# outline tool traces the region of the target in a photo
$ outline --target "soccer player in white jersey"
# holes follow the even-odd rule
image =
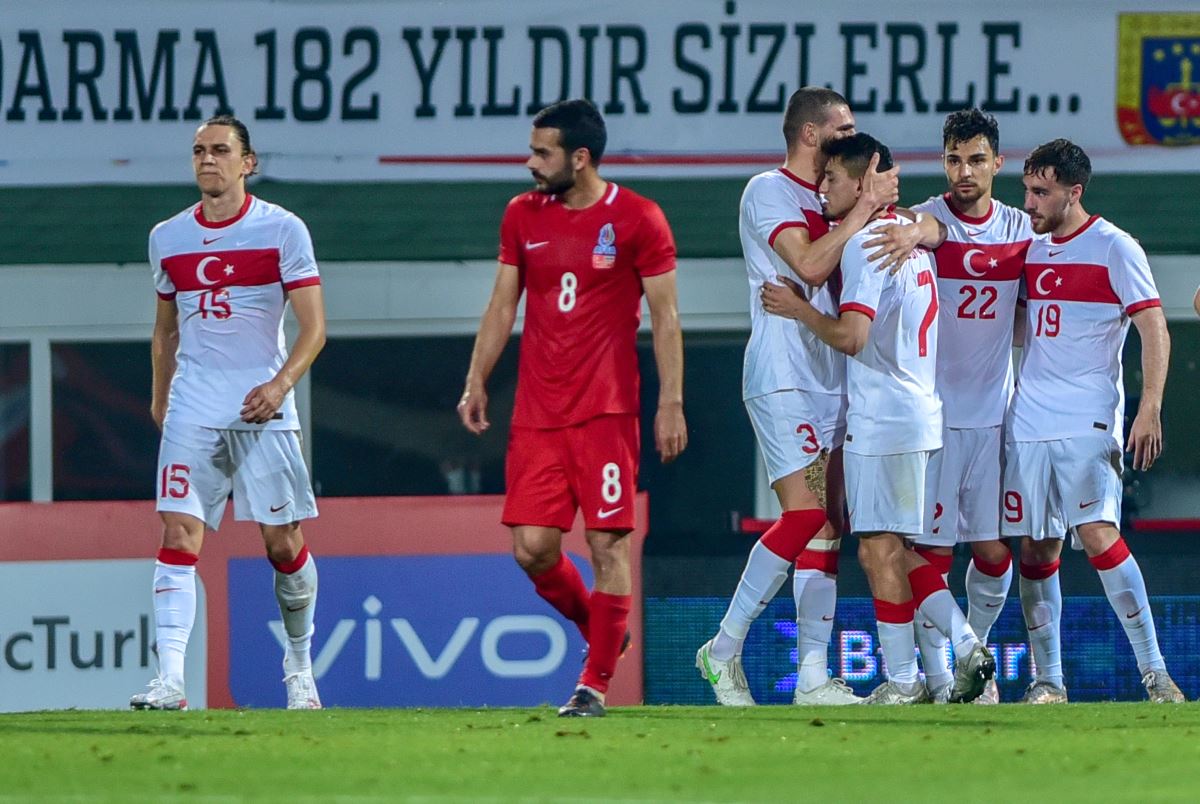
[[[1012,555],[999,533],[1004,416],[1013,387],[1011,347],[1020,280],[1033,233],[1025,212],[992,199],[993,180],[1005,162],[999,151],[999,127],[994,117],[974,108],[948,114],[943,127],[943,166],[950,189],[912,208],[941,222],[947,237],[934,252],[940,302],[936,380],[944,415],[942,466],[932,528],[918,540],[915,549],[947,576],[957,541],[970,544],[973,556],[966,573],[969,624],[984,644],[1006,600],[1012,577]],[[945,658],[945,639],[930,622],[917,622],[915,630],[930,695],[935,702],[945,702],[953,683]],[[977,703],[998,703],[998,690],[993,678]]]
[[[1168,675],[1158,643],[1143,575],[1119,532],[1124,404],[1121,353],[1131,320],[1142,341],[1142,395],[1128,438],[1135,469],[1148,470],[1162,452],[1161,408],[1170,348],[1166,322],[1145,253],[1133,237],[1101,217],[1087,214],[1081,200],[1091,175],[1090,160],[1079,146],[1060,138],[1035,148],[1024,164],[1025,206],[1037,237],[1030,246],[1025,267],[1027,306],[1019,381],[1007,417],[1002,533],[1023,538],[1021,562],[1050,568],[1039,598],[1021,596],[1037,672],[1034,685],[1048,685],[1056,697],[1064,698],[1059,622],[1062,606],[1056,571],[1064,540],[1046,527],[1051,514],[1060,515],[1098,572],[1106,594],[1132,646],[1150,701],[1181,702],[1184,696]]]
[[[994,658],[971,630],[936,568],[904,544],[928,531],[942,438],[942,413],[934,382],[938,332],[938,297],[933,263],[924,249],[914,250],[897,271],[880,271],[868,259],[862,244],[875,236],[878,227],[900,219],[890,214],[848,239],[841,261],[843,285],[838,317],[826,315],[812,305],[794,282],[785,278],[787,287],[766,282],[762,292],[764,307],[774,314],[793,316],[833,348],[850,356],[847,373],[849,403],[845,441],[846,491],[851,531],[860,538],[859,556],[871,587],[888,678],[865,701],[876,704],[920,703],[929,699],[918,675],[912,624],[917,609],[951,639],[959,659],[951,700],[968,701],[977,697],[994,672]],[[879,167],[890,167],[891,157],[886,147],[868,135],[861,133],[826,143],[826,215],[835,219],[846,214],[860,197],[865,168],[873,154],[879,154]]]
[[[773,598],[795,563],[793,590],[797,614],[798,669],[794,703],[834,705],[859,702],[842,680],[828,678],[828,651],[836,602],[836,573],[842,523],[841,443],[845,428],[844,358],[793,321],[765,314],[758,300],[759,288],[782,271],[792,273],[805,283],[807,296],[824,312],[835,312],[840,281],[834,276],[844,243],[882,206],[896,200],[896,170],[880,175],[870,166],[863,196],[835,231],[825,220],[818,191],[825,159],[820,147],[827,141],[854,134],[854,119],[846,100],[839,93],[820,87],[803,87],[791,95],[782,125],[787,151],[784,166],[752,177],[741,198],[739,229],[751,290],[751,334],[745,354],[743,396],[782,514],[754,546],[718,633],[697,651],[696,666],[723,705],[754,705],[741,664],[741,649],[751,624]]]
[[[218,116],[199,126],[192,147],[192,162],[202,200],[153,228],[149,238],[149,256],[159,299],[152,341],[153,378],[151,415],[162,432],[156,488],[163,533],[153,583],[159,672],[146,691],[130,698],[133,709],[187,709],[183,660],[196,612],[196,565],[206,529],[217,530],[231,491],[236,519],[258,522],[269,559],[275,569],[274,586],[287,638],[283,667],[288,709],[315,709],[321,706],[312,672],[310,652],[318,579],[314,560],[304,542],[299,521],[318,515],[301,448],[300,426],[292,390],[325,344],[325,319],[320,279],[308,230],[295,214],[247,194],[244,180],[256,170],[257,160],[246,127],[232,116]],[[289,356],[282,327],[285,306],[290,300],[300,331]]]

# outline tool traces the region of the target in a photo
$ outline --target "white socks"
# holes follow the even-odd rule
[[[999,574],[992,574],[999,566],[985,565],[986,571],[981,571],[978,560],[974,558],[968,565],[965,578],[965,586],[968,599],[968,623],[980,640],[986,644],[991,629],[1001,613],[1010,588],[1013,573],[1011,558]]]
[[[711,656],[719,661],[729,661],[740,652],[750,626],[774,597],[786,579],[793,562],[774,553],[760,541],[756,542],[750,553],[743,573],[717,635],[712,641]]]
[[[171,687],[183,691],[186,648],[195,619],[196,609],[196,570],[194,565],[167,564],[156,560],[153,585],[157,651],[160,678]]]
[[[284,660],[284,675],[311,670],[311,641],[314,630],[313,624],[318,585],[318,577],[314,559],[305,547],[303,553],[303,564],[290,574],[276,570],[274,587],[287,636],[287,647]]]
[[[1143,674],[1150,670],[1165,672],[1166,666],[1157,641],[1155,628],[1143,576],[1135,559],[1130,555],[1117,565],[1109,569],[1098,569],[1098,573],[1109,601],[1123,627],[1136,656],[1139,671]]]
[[[901,623],[877,621],[877,627],[888,679],[896,683],[910,685],[918,682],[918,671],[912,621]]]
[[[1022,565],[1019,586],[1021,603],[1036,669],[1035,679],[1064,687],[1062,668],[1060,627],[1062,600],[1058,571],[1058,560],[1051,564],[1035,566]]]
[[[793,594],[796,605],[798,664],[797,689],[805,693],[826,683],[828,679],[828,648],[832,633],[837,594],[836,576],[814,569],[798,569],[794,573]]]

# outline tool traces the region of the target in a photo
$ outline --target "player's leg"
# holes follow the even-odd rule
[[[639,450],[638,419],[633,415],[611,415],[597,417],[567,432],[569,487],[582,510],[595,578],[594,587],[588,602],[588,654],[574,695],[559,711],[559,716],[603,716],[606,693],[626,642],[629,612],[632,605],[632,585],[629,532],[634,528]]]
[[[796,560],[793,581],[793,595],[796,607],[798,664],[794,703],[806,705],[840,705],[862,703],[860,699],[841,678],[829,678],[829,646],[833,630],[837,596],[837,573],[845,504],[843,450],[839,447],[831,451],[827,461],[810,464],[805,473],[808,487],[824,505],[828,523],[808,544]]]
[[[512,428],[506,459],[506,477],[507,493],[502,521],[512,529],[514,558],[533,583],[536,592],[564,617],[575,624],[585,640],[589,640],[589,617],[590,595],[576,566],[561,550],[562,533],[570,528],[576,512],[576,504],[568,486],[565,434],[562,430],[538,430],[530,428]]]
[[[1062,601],[1058,570],[1065,529],[1061,521],[1061,505],[1052,485],[1050,454],[1047,442],[1008,442],[1005,446],[1004,494],[1002,500],[1001,536],[1020,538],[1019,595],[1036,672],[1034,678],[1022,699],[1023,703],[1039,704],[1060,703],[1068,701],[1062,674],[1060,625]]]
[[[968,600],[968,622],[981,641],[987,643],[990,630],[1000,615],[1008,594],[1012,577],[1012,555],[1008,545],[1000,539],[1000,503],[1002,492],[1002,470],[1003,446],[1001,428],[997,427],[950,431],[956,441],[955,448],[966,458],[959,496],[959,525],[958,540],[970,545],[972,557],[966,572],[965,587]]]
[[[959,520],[959,497],[963,462],[953,437],[954,431],[946,430],[943,434],[943,447],[926,466],[926,506],[933,505],[925,533],[915,540],[914,551],[929,564],[936,568],[945,584],[953,561],[953,552]],[[949,701],[953,686],[953,673],[949,664],[948,648],[949,640],[930,619],[917,611],[914,617],[914,637],[920,653],[926,688],[933,703],[945,703]]]
[[[203,542],[206,525],[214,531],[219,524],[229,490],[228,457],[218,431],[202,428],[173,425],[164,433],[159,450],[156,506],[163,523],[162,541],[155,565],[153,583],[156,647],[159,673],[146,690],[131,697],[130,704],[135,709],[187,709],[184,671],[187,645],[194,624],[197,604],[196,565]]]
[[[1074,527],[1080,543],[1098,573],[1108,599],[1124,629],[1136,656],[1139,671],[1150,698],[1156,702],[1183,702],[1183,696],[1169,676],[1159,645],[1143,575],[1118,529],[1122,488],[1120,477],[1121,455],[1117,446],[1108,438],[1096,437],[1067,439],[1060,443],[1062,463],[1071,467],[1070,491],[1064,490],[1064,509],[1070,512],[1069,523]]]
[[[321,704],[312,670],[311,653],[318,588],[318,573],[316,559],[305,541],[300,522],[318,516],[298,431],[265,430],[261,431],[227,431],[226,435],[235,467],[233,478],[233,499],[236,519],[256,522],[260,529],[267,557],[274,569],[273,586],[286,637],[283,664],[288,709],[319,709]]]
[[[753,705],[740,664],[740,653],[750,626],[777,594],[797,558],[828,523],[822,503],[809,487],[805,477],[806,467],[822,459],[822,427],[805,394],[797,391],[784,391],[746,400],[746,405],[767,469],[768,477],[779,500],[782,514],[754,545],[717,634],[697,651],[696,666],[712,686],[718,702],[727,705]]]

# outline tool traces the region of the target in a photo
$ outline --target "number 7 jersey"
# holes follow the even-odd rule
[[[1066,237],[1039,236],[1030,245],[1025,272],[1027,303],[1025,340],[1016,391],[1009,411],[1008,441],[1056,440],[1083,435],[1109,435],[1120,445],[1123,441],[1124,401],[1121,357],[1132,314],[1161,305],[1145,252],[1130,235],[1099,216],[1092,216],[1078,231]]]
[[[176,302],[179,321],[179,341],[176,371],[171,383],[166,423],[191,424],[219,429],[301,429],[291,391],[278,411],[281,417],[262,425],[246,423],[239,418],[244,398],[253,388],[274,378],[287,359],[282,320],[289,290],[321,284],[310,236],[302,220],[287,210],[249,195],[236,217],[217,223],[206,221],[199,203],[154,227],[149,237],[149,257],[159,298]]]
[[[637,414],[639,410],[639,377],[635,339],[641,316],[642,278],[667,273],[675,269],[675,245],[664,215],[655,203],[610,181],[601,199],[585,209],[566,208],[557,196],[531,192],[513,198],[506,209],[501,225],[499,262],[517,269],[526,300],[524,326],[521,339],[517,389],[512,424],[519,427],[556,428],[574,425],[604,414]]]

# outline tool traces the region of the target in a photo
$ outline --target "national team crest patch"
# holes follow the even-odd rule
[[[607,223],[599,230],[597,244],[593,251],[592,264],[593,269],[611,269],[615,262],[617,251],[615,244],[616,237],[614,228],[612,223]]]
[[[1119,33],[1117,115],[1120,132],[1125,142],[1135,145],[1153,144],[1184,145],[1200,144],[1200,84],[1196,80],[1196,68],[1200,63],[1200,13],[1126,13],[1119,15]]]

